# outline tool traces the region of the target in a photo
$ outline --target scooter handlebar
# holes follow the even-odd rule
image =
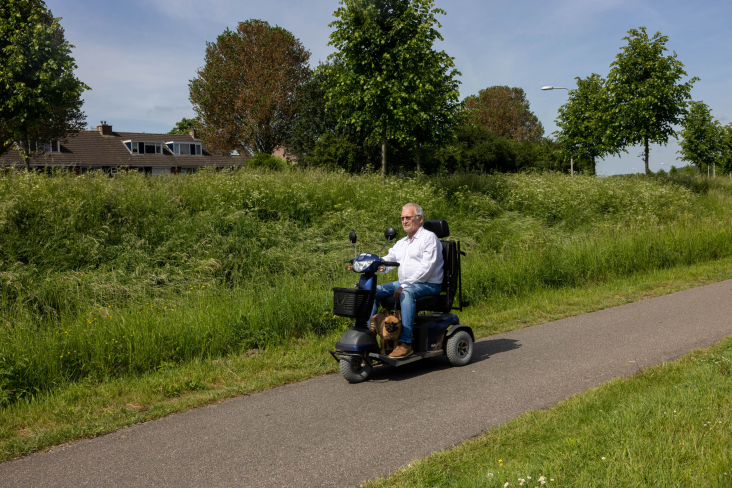
[[[397,262],[392,262],[382,261],[381,264],[385,266],[396,267],[400,266],[401,265]]]

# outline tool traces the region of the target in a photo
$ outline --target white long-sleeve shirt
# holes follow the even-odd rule
[[[441,284],[443,280],[443,266],[442,245],[436,235],[421,226],[410,241],[409,236],[399,240],[381,260],[399,262],[398,275],[400,285],[405,288],[414,283],[426,283]]]

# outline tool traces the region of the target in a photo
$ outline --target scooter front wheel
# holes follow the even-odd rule
[[[344,356],[346,355],[340,357],[340,371],[343,377],[350,383],[359,383],[365,381],[369,376],[372,370],[372,365],[368,359],[357,356]]]

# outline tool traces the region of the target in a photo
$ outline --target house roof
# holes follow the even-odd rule
[[[61,152],[43,154],[30,159],[30,164],[44,166],[117,167],[121,166],[138,167],[171,167],[190,168],[211,166],[215,167],[243,165],[248,158],[240,156],[225,156],[219,153],[210,153],[201,139],[194,138],[190,135],[180,135],[122,132],[110,132],[110,135],[103,135],[98,131],[83,131],[69,136],[66,142],[60,144]],[[151,142],[189,142],[202,143],[202,156],[183,155],[174,155],[164,143],[162,147],[163,154],[131,154],[123,142],[129,140]],[[17,150],[10,149],[0,159],[0,166],[9,165],[24,165],[23,161]]]

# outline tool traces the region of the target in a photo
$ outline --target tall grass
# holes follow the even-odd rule
[[[162,368],[195,358],[220,356],[235,350],[264,347],[290,338],[345,328],[347,321],[331,315],[331,286],[351,286],[356,276],[344,272],[342,261],[353,253],[345,236],[350,229],[359,233],[359,248],[376,252],[383,243],[382,230],[389,225],[399,229],[400,206],[409,201],[421,203],[430,218],[444,218],[449,222],[453,238],[460,239],[468,255],[464,262],[464,287],[469,300],[480,303],[502,295],[519,295],[543,287],[579,286],[637,272],[711,260],[732,255],[732,225],[729,208],[732,186],[720,181],[705,185],[692,178],[677,182],[666,179],[568,177],[554,174],[490,175],[469,174],[432,177],[391,177],[383,189],[377,175],[352,176],[324,171],[261,172],[241,171],[152,178],[130,173],[112,179],[97,173],[83,176],[5,174],[0,181],[0,403],[52,389],[73,380],[95,381]]]

